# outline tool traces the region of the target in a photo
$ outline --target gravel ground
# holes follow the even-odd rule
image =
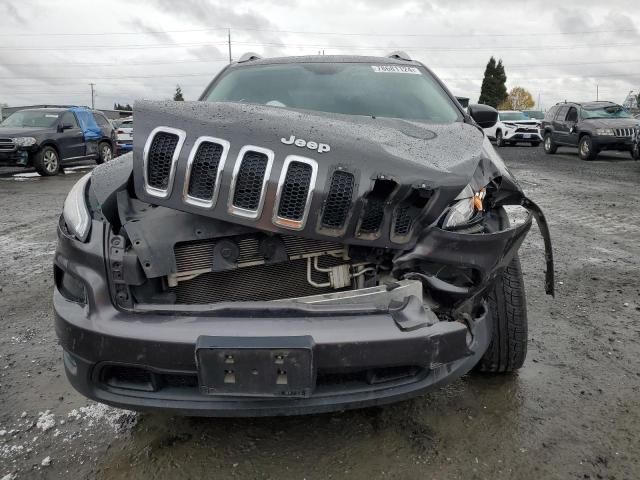
[[[318,416],[257,419],[206,419],[137,414],[92,403],[73,391],[65,379],[53,326],[51,261],[55,245],[55,226],[66,193],[80,175],[81,169],[56,178],[14,177],[12,171],[0,169],[0,409],[0,479],[45,478],[245,478],[312,479],[345,478],[450,479],[577,478],[640,479],[640,265],[640,163],[629,160],[628,154],[607,154],[592,162],[581,162],[571,150],[547,157],[539,147],[507,147],[500,151],[532,199],[542,205],[550,222],[556,258],[557,298],[544,296],[542,239],[534,229],[523,245],[521,256],[527,286],[530,334],[528,359],[519,374],[500,376],[471,375],[427,396],[386,407]]]

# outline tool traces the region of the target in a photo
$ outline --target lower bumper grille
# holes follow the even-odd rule
[[[15,150],[15,146],[14,141],[8,138],[0,138],[0,152],[11,152]]]

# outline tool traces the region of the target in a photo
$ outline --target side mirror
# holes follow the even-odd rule
[[[498,119],[498,111],[492,107],[487,105],[479,104],[474,104],[468,106],[468,113],[481,128],[491,128],[497,123]]]
[[[62,124],[62,130],[66,130],[74,128],[75,127],[71,124]]]

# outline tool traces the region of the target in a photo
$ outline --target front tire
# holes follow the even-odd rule
[[[505,145],[504,138],[503,140],[503,135],[501,131],[498,131],[496,134],[496,147],[504,147]]]
[[[598,153],[596,149],[594,148],[591,137],[587,134],[580,138],[578,147],[579,153],[579,157],[583,160],[588,161],[593,160],[597,157]]]
[[[34,162],[34,166],[37,173],[42,176],[54,176],[58,174],[60,170],[60,159],[57,151],[52,146],[44,146],[36,155]]]
[[[633,160],[640,160],[640,146],[636,144],[637,145],[634,145],[630,153]]]
[[[101,164],[110,161],[113,157],[113,150],[110,144],[106,142],[101,142],[98,147],[98,158],[96,161],[97,164]]]
[[[492,336],[490,344],[487,350],[477,366],[477,370],[483,372],[498,373],[509,372],[519,369],[523,364],[527,355],[528,325],[524,283],[519,258],[517,254],[497,279],[488,296],[489,309],[488,320],[492,322]]]
[[[544,137],[544,149],[545,153],[550,154],[555,154],[558,148],[554,141],[553,142],[552,136],[550,132],[547,132]]]

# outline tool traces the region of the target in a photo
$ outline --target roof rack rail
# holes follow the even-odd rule
[[[252,52],[247,52],[242,55],[237,61],[237,63],[240,63],[262,59],[262,57],[256,53]]]
[[[406,52],[398,50],[391,53],[387,55],[388,58],[392,58],[407,61],[412,61],[412,59]]]

